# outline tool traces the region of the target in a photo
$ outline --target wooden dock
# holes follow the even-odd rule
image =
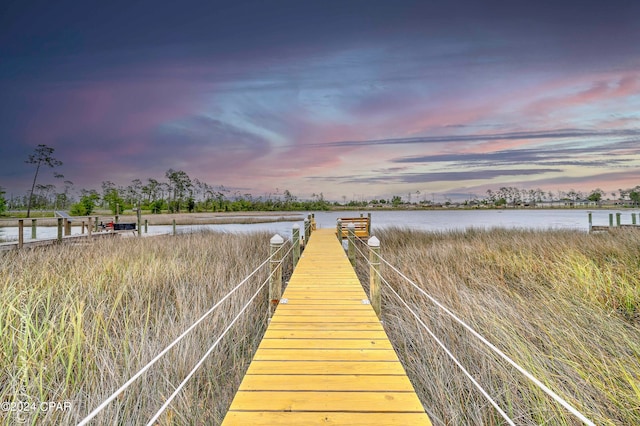
[[[427,425],[431,423],[391,345],[333,229],[322,229],[313,233],[284,293],[258,349],[224,420],[222,425],[307,425],[330,424],[359,425]]]

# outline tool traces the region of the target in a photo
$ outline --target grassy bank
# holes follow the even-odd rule
[[[0,401],[43,402],[70,402],[70,410],[29,412],[24,418],[28,424],[75,424],[126,381],[226,294],[268,256],[269,234],[237,235],[206,233],[145,239],[103,240],[80,246],[55,247],[0,253],[0,365],[4,366],[0,380]],[[216,424],[221,421],[264,330],[267,296],[263,291],[250,310],[241,319],[178,396],[160,424],[195,424]],[[127,391],[98,415],[96,424],[145,424],[211,345],[266,277],[266,269],[257,279],[251,280],[167,354]],[[19,420],[16,413],[0,412],[0,423],[10,425]]]
[[[29,413],[26,424],[76,424],[211,307],[267,257],[270,234],[239,235],[206,233],[166,237],[99,240],[84,246],[58,246],[0,253],[0,367],[0,401],[70,402],[70,410]],[[478,231],[443,233],[386,230],[375,234],[382,240],[382,256],[398,267],[426,291],[443,302],[515,360],[598,424],[621,425],[640,424],[640,232],[589,234],[566,231]],[[505,423],[409,314],[387,290],[383,299],[383,319],[387,330],[427,411],[436,425],[496,425]],[[383,266],[383,275],[419,311],[421,317],[518,424],[580,424],[510,366],[485,351],[473,337]],[[216,424],[220,423],[265,328],[266,296],[265,291],[181,392],[159,424]],[[265,278],[266,272],[221,307],[97,417],[96,424],[145,424],[171,393]],[[15,413],[0,412],[0,424],[16,424]],[[369,271],[361,265],[364,282]]]
[[[383,256],[430,294],[451,309],[526,369],[598,424],[625,425],[640,424],[640,233],[628,231],[592,235],[567,231],[475,231],[452,233],[432,233],[387,230],[375,233],[382,242]],[[504,424],[502,419],[388,290],[383,295],[383,317],[386,328],[434,424]],[[582,424],[551,400],[512,367],[486,351],[472,335],[450,319],[384,265],[383,274],[408,302],[417,308],[421,317],[442,340],[517,424]]]

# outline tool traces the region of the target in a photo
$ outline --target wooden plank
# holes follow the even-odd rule
[[[302,323],[288,323],[286,322],[276,323],[271,322],[269,330],[306,330],[329,331],[338,331],[342,330],[351,331],[359,330],[366,331],[384,331],[380,323],[369,322],[348,324],[338,323],[332,323],[330,327],[326,324],[321,324],[316,322]]]
[[[244,426],[248,425],[257,426],[289,426],[293,425],[300,426],[335,425],[366,426],[378,425],[397,426],[430,426],[432,422],[422,413],[365,413],[321,412],[242,412],[230,411],[224,421],[224,426]]]
[[[296,374],[349,375],[355,374],[378,375],[405,375],[405,371],[399,362],[381,361],[324,361],[320,362],[312,361],[299,361],[295,362],[287,361],[265,361],[255,360],[250,365],[246,374],[263,374],[272,375],[275,371],[279,374]]]
[[[283,330],[268,330],[265,334],[264,338],[297,339],[304,339],[315,338],[319,340],[324,339],[377,339],[386,338],[386,333],[382,330],[319,330],[321,331],[308,329],[304,330],[294,330],[287,329]]]
[[[325,324],[336,323],[367,323],[365,322],[374,323],[380,323],[376,316],[353,316],[342,315],[340,316],[327,316],[322,319]],[[317,321],[317,316],[279,316],[275,315],[270,322],[273,323],[285,322],[289,323],[312,322]]]
[[[399,361],[393,349],[311,349],[289,348],[279,348],[275,349],[263,348],[256,353],[253,359],[257,361],[349,361],[355,359],[359,361]]]
[[[278,411],[315,411],[372,412],[425,412],[415,393],[405,392],[318,392],[311,391],[307,392],[268,391],[260,392],[241,391],[237,393],[233,403],[235,411],[249,410]]]
[[[351,392],[360,391],[382,391],[405,392],[413,392],[413,387],[407,378],[401,375],[375,376],[373,381],[371,376],[363,375],[279,375],[245,375],[242,384],[242,389],[246,391],[268,390],[277,391],[347,391]]]
[[[263,338],[258,349],[297,348],[304,348],[311,349],[316,348],[321,349],[353,349],[357,348],[368,349],[392,349],[392,346],[388,340],[383,338],[377,339],[319,339],[315,338],[303,339],[291,339]]]

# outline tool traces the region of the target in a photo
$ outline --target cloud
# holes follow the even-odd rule
[[[553,140],[558,139],[579,138],[584,139],[640,136],[640,129],[589,130],[583,129],[556,129],[558,130],[536,131],[526,131],[486,134],[462,135],[425,136],[406,138],[374,139],[372,140],[348,140],[308,144],[314,147],[335,147],[358,146],[389,145],[426,144],[435,143],[468,142],[500,141],[501,140],[520,140],[524,139],[531,140],[541,139],[544,140],[548,139]]]

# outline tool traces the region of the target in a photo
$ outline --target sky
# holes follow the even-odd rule
[[[395,1],[276,1],[4,1],[0,5],[0,185],[10,195],[24,195],[29,190],[35,167],[24,162],[38,144],[47,144],[64,164],[55,170],[74,184],[74,189],[98,189],[107,180],[126,187],[134,179],[164,179],[167,169],[184,170],[191,178],[255,196],[290,191],[302,199],[321,193],[329,200],[369,199],[411,194],[419,198],[467,197],[505,186],[552,191],[631,188],[640,185],[640,2],[619,0]],[[62,186],[50,169],[44,169],[37,181]]]

